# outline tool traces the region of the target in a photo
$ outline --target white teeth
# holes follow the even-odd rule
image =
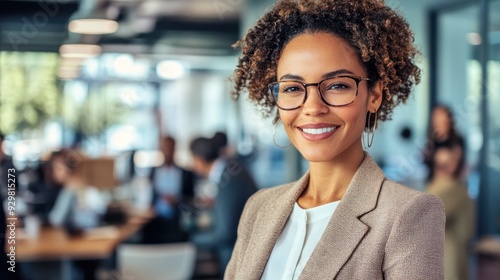
[[[306,128],[302,129],[305,133],[310,134],[316,135],[319,134],[327,133],[331,132],[337,128],[338,127],[326,127],[324,128],[313,129],[311,128]]]

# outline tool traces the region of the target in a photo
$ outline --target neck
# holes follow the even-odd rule
[[[164,162],[163,166],[167,167],[171,167],[175,166],[173,161],[167,161],[169,162]]]
[[[301,207],[306,209],[309,208],[340,200],[345,193],[355,173],[361,164],[365,156],[360,143],[359,145],[355,144],[354,146],[332,160],[327,162],[310,162],[310,176],[308,185],[297,201]]]

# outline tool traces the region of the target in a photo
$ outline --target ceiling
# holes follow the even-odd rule
[[[112,52],[161,55],[179,55],[230,56],[236,54],[231,46],[240,36],[242,22],[250,11],[243,12],[244,0],[0,0],[0,50],[58,52],[60,45],[69,41],[87,43],[100,43],[104,52]],[[70,18],[78,15],[86,16],[102,14],[115,18],[121,24],[119,29],[115,34],[100,36],[81,36],[69,33],[67,28]],[[457,0],[428,0],[414,1],[386,0],[386,3],[404,11],[411,17],[413,12],[417,12],[416,18],[421,18],[427,7],[455,3]],[[254,5],[261,2],[271,4],[273,0],[246,1]],[[499,17],[492,16],[492,21]],[[497,5],[500,1],[494,1]]]
[[[85,0],[3,0],[0,3],[0,50],[57,52],[61,44],[68,41],[87,43],[99,43],[102,47],[104,52],[118,52],[156,54],[229,55],[235,53],[231,46],[240,36],[240,22],[242,5],[234,5],[230,6],[222,0]],[[120,25],[116,33],[104,36],[68,34],[67,26],[71,17],[77,14],[87,16],[91,14],[106,14],[107,17],[116,18]],[[232,0],[227,3],[232,3],[243,2]]]

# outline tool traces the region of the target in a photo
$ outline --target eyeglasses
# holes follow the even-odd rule
[[[358,94],[358,87],[360,82],[364,80],[369,81],[373,80],[369,78],[363,78],[355,76],[335,76],[337,77],[328,78],[316,83],[311,83],[307,84],[300,81],[290,80],[275,82],[268,85],[269,92],[272,96],[277,106],[283,110],[294,110],[303,106],[307,98],[307,86],[315,86],[317,87],[322,100],[326,105],[336,107],[345,106],[351,104],[355,99]]]

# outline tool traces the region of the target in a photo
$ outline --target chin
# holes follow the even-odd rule
[[[314,147],[312,146],[302,146],[301,149],[298,149],[301,154],[307,161],[312,162],[331,162],[337,159],[344,160],[348,159],[357,154],[358,149],[358,145],[355,143],[349,146],[339,145],[334,143],[330,143],[327,145],[318,145]],[[359,142],[359,150],[363,151],[361,144]]]
[[[331,161],[333,157],[334,159],[336,156],[336,154],[332,154],[332,151],[328,151],[328,152],[320,150],[321,149],[312,149],[314,150],[300,151],[299,151],[304,158],[309,162],[326,162]]]

